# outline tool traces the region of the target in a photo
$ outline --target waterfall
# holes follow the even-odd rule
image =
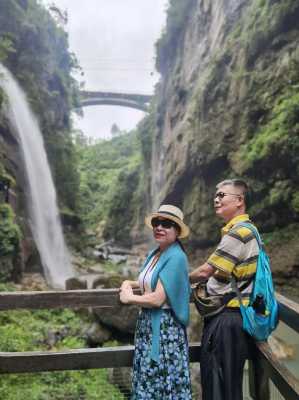
[[[56,193],[44,146],[43,139],[38,123],[29,106],[25,94],[8,70],[0,64],[0,84],[3,88],[8,98],[7,111],[7,117],[18,138],[24,162],[24,166],[29,190],[27,194],[31,228],[34,239],[39,252],[45,275],[47,282],[52,286],[56,288],[64,288],[65,280],[73,275],[72,267],[68,250],[65,244],[56,198]]]

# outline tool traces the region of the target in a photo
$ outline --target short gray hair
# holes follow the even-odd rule
[[[249,187],[246,182],[242,179],[227,179],[220,182],[216,185],[216,189],[218,189],[223,186],[227,185],[231,185],[236,188],[240,189],[242,192],[243,197],[244,195],[244,200],[247,205],[250,195],[249,197]]]

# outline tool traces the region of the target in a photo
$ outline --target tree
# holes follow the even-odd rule
[[[112,139],[114,137],[120,136],[121,135],[121,131],[117,124],[115,123],[113,123],[111,127],[111,131],[110,131]]]

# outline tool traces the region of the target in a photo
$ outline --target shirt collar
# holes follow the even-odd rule
[[[239,215],[230,220],[221,230],[221,232],[222,236],[228,233],[232,227],[236,224],[240,222],[250,221],[249,215],[247,214],[242,214],[240,215]]]

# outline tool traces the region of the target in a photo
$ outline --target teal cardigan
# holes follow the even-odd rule
[[[189,309],[190,287],[188,273],[188,261],[186,255],[181,248],[179,244],[175,242],[162,252],[154,270],[151,281],[151,287],[154,292],[159,278],[165,290],[167,301],[171,308],[176,318],[182,325],[187,326],[189,322]],[[152,334],[152,338],[151,359],[158,362],[159,354],[160,322],[163,311],[163,308],[152,308],[151,310]],[[150,259],[159,249],[158,247],[149,253],[141,269],[141,272],[145,267]]]

